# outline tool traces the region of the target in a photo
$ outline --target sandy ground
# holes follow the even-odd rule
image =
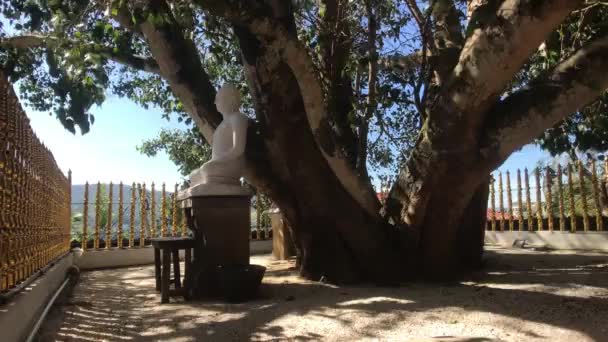
[[[455,336],[460,341],[608,341],[608,253],[544,252],[518,249],[510,250],[489,248],[485,272],[476,275],[474,281],[440,285],[436,284],[413,283],[394,288],[366,287],[338,287],[300,280],[293,272],[293,261],[275,261],[269,256],[252,256],[252,263],[267,265],[268,269],[257,299],[243,304],[225,304],[217,302],[202,302],[186,303],[176,299],[170,304],[160,305],[160,295],[154,291],[153,266],[87,272],[83,274],[72,295],[54,308],[41,330],[39,341],[233,341],[256,340],[313,340],[346,341],[365,340],[416,341],[420,338],[429,338]]]

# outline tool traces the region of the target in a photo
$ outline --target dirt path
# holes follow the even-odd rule
[[[460,341],[486,341],[490,339],[509,341],[608,341],[608,253],[541,252],[526,250],[489,249],[486,270],[475,275],[470,281],[444,285],[415,283],[396,288],[362,287],[339,287],[304,281],[295,276],[292,262],[273,261],[269,256],[252,257],[252,263],[263,264],[269,267],[258,299],[244,304],[223,304],[215,302],[177,303],[161,306],[159,295],[154,291],[153,266],[88,272],[83,274],[80,283],[65,305],[55,309],[43,327],[40,341],[203,341],[284,340],[328,340],[333,341],[376,340],[401,341],[426,337],[451,336],[475,338]]]

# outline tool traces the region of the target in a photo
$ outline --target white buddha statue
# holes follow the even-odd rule
[[[240,179],[243,175],[245,167],[245,152],[248,122],[248,118],[240,112],[240,94],[237,88],[231,84],[224,84],[217,93],[215,100],[216,107],[223,116],[223,120],[214,132],[212,144],[212,158],[190,174],[190,188],[184,191],[179,197],[185,197],[205,195],[227,195],[241,193],[246,189],[241,187]]]

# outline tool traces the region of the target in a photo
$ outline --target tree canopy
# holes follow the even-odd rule
[[[447,274],[479,259],[488,175],[514,151],[535,140],[553,153],[578,149],[606,149],[605,111],[608,65],[607,7],[603,1],[585,0],[317,0],[197,0],[117,0],[95,1],[69,0],[3,1],[4,25],[0,42],[0,63],[19,86],[23,100],[38,110],[52,110],[68,130],[86,132],[95,121],[89,110],[112,93],[132,99],[142,106],[156,106],[196,127],[207,142],[222,119],[214,104],[215,89],[226,80],[239,85],[245,100],[243,111],[251,118],[247,148],[247,180],[267,194],[281,207],[294,232],[303,275],[343,281],[359,278],[389,279],[394,274],[388,270],[410,264],[426,273]],[[370,179],[370,172],[396,175],[386,203],[379,202]]]

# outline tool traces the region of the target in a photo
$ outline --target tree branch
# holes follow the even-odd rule
[[[446,88],[443,93],[450,101],[450,106],[455,107],[458,112],[470,117],[481,116],[498,98],[515,73],[519,70],[546,37],[551,32],[575,9],[581,4],[582,0],[506,0],[504,1],[488,1],[474,8],[467,30],[467,38],[457,64],[452,72]],[[470,125],[473,130],[479,128],[477,124]]]
[[[308,122],[320,151],[330,167],[348,193],[371,215],[377,215],[379,207],[378,200],[367,182],[362,181],[341,149],[341,145],[336,141],[331,129],[321,82],[318,77],[318,73],[307,50],[298,39],[292,22],[286,15],[276,18],[268,15],[277,12],[262,2],[247,0],[197,0],[199,5],[213,14],[228,19],[236,26],[245,28],[263,42],[264,48],[274,52],[279,58],[287,64],[295,77],[299,86]]]
[[[351,127],[349,117],[353,109],[353,91],[350,78],[344,71],[348,63],[352,45],[351,35],[347,17],[348,3],[343,0],[322,0],[326,10],[320,16],[319,34],[318,38],[321,55],[321,71],[327,90],[327,108],[328,116],[331,121],[337,144],[341,145],[346,159],[350,160],[351,164],[355,165],[357,159],[356,154],[357,138]]]
[[[86,50],[103,56],[108,59],[131,67],[135,69],[152,73],[159,74],[160,71],[156,62],[153,58],[141,56],[126,54],[109,47],[99,47],[92,44],[83,44],[78,42],[62,40],[56,37],[42,35],[33,33],[15,36],[0,39],[0,47],[11,47],[19,49],[24,49],[40,47],[52,48],[64,43],[73,46],[77,46]]]
[[[191,116],[207,141],[211,144],[214,130],[223,119],[214,105],[215,89],[203,67],[199,54],[193,41],[184,37],[183,32],[173,16],[167,4],[163,1],[150,1],[148,10],[152,13],[146,17],[138,19],[140,29],[149,45],[150,50],[159,67],[161,76],[166,79],[175,95],[181,100],[186,110]],[[157,21],[153,18],[164,18]]]
[[[527,87],[514,93],[496,105],[486,129],[486,133],[482,145],[482,152],[488,160],[495,164],[505,159],[515,150],[542,134],[548,127],[552,127],[571,114],[593,101],[605,91],[608,87],[608,35],[587,45],[579,50],[571,57],[562,62],[545,76],[533,82]]]
[[[426,20],[418,6],[416,2],[416,0],[405,0],[406,5],[414,18],[418,26],[421,33],[421,35],[424,30]]]
[[[458,57],[462,48],[464,41],[459,15],[453,0],[436,0],[431,10],[431,13],[435,23],[435,29],[433,37],[434,41],[433,52],[437,55],[433,68],[436,71],[435,80],[436,85],[441,85],[447,77],[458,61]],[[423,27],[421,34],[425,34],[427,30]]]

